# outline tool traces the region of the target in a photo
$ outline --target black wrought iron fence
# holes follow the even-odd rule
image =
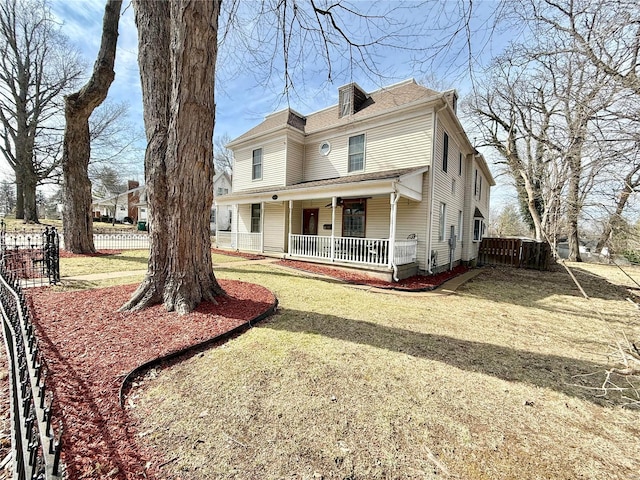
[[[62,479],[62,471],[60,463],[62,428],[62,423],[54,432],[53,403],[53,393],[46,388],[47,368],[45,360],[39,348],[35,330],[23,291],[20,286],[20,280],[0,264],[0,308],[2,316],[2,329],[9,361],[10,402],[12,433],[12,474],[15,480],[53,480]]]
[[[5,269],[21,281],[23,286],[33,286],[57,284],[60,280],[59,255],[59,235],[55,228],[47,226],[41,233],[33,232],[22,232],[18,231],[8,232],[4,221],[0,221],[0,244],[1,262]]]

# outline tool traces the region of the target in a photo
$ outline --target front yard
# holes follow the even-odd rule
[[[169,348],[183,337],[170,333],[160,320],[180,324],[185,337],[211,335],[210,328],[199,328],[152,310],[145,316],[122,317],[114,312],[127,296],[114,298],[123,287],[95,292],[101,305],[81,301],[96,295],[68,291],[139,282],[147,253],[122,252],[113,256],[61,258],[62,276],[127,270],[135,276],[112,274],[105,278],[79,279],[41,294],[52,298],[43,304],[49,312],[78,309],[85,313],[57,324],[52,314],[43,343],[67,351],[87,336],[93,346],[68,357],[72,375],[50,358],[53,374],[64,379],[56,389],[67,424],[82,417],[70,412],[79,405],[96,405],[108,418],[108,430],[87,434],[95,419],[68,426],[63,455],[73,459],[75,472],[83,471],[82,478],[136,478],[143,473],[162,479],[423,479],[427,478],[488,479],[639,479],[640,397],[637,378],[611,377],[620,390],[602,391],[606,368],[611,368],[612,344],[624,334],[636,341],[640,339],[639,268],[627,268],[630,278],[614,266],[572,265],[592,300],[585,300],[562,268],[551,272],[487,268],[454,294],[393,292],[378,293],[327,278],[312,277],[282,265],[248,261],[214,253],[217,277],[227,281],[239,280],[268,287],[279,299],[279,313],[225,344],[153,370],[134,382],[123,411],[118,408],[117,389],[123,373],[140,362],[137,356]],[[74,390],[73,375],[92,380],[88,388]],[[176,338],[143,344],[157,333]],[[117,359],[110,371],[100,367]],[[83,401],[68,402],[75,392]]]
[[[170,479],[236,478],[334,478],[349,479],[416,478],[505,479],[509,478],[622,479],[637,478],[639,465],[640,409],[628,403],[639,400],[631,389],[603,396],[601,389],[613,338],[624,331],[633,339],[640,338],[640,310],[626,299],[632,294],[625,288],[607,282],[602,275],[638,288],[612,267],[578,265],[578,275],[593,300],[585,301],[564,271],[546,272],[488,269],[453,295],[405,295],[373,293],[269,265],[244,264],[220,267],[217,276],[264,285],[275,293],[281,303],[278,315],[224,345],[149,375],[129,396],[128,408],[138,424],[140,441],[164,453],[163,477]],[[631,276],[640,281],[640,270],[634,269]],[[605,312],[603,321],[595,311]]]

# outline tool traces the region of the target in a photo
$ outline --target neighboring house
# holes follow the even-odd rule
[[[211,232],[224,231],[231,231],[232,213],[232,207],[229,205],[220,206],[216,205],[216,200],[225,195],[227,195],[231,192],[232,182],[230,175],[224,171],[217,173],[214,177],[214,205],[211,212]]]
[[[92,208],[94,218],[102,218],[107,217],[110,221],[115,218],[115,222],[122,222],[128,217],[134,224],[138,218],[138,207],[140,195],[145,187],[140,187],[137,181],[130,180],[127,184],[127,189],[120,193],[112,193],[102,187],[97,187],[92,194]]]
[[[232,194],[216,200],[218,206],[233,206],[232,232],[217,237],[218,247],[262,252],[290,258],[358,268],[386,278],[408,276],[416,272],[435,273],[455,265],[474,262],[489,213],[490,187],[496,184],[485,161],[469,141],[456,114],[456,91],[436,92],[409,80],[368,94],[354,83],[339,88],[337,105],[306,116],[288,109],[267,116],[263,122],[231,142],[227,147],[235,154]]]

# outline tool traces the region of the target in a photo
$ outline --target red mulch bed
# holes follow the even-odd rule
[[[67,258],[82,257],[86,256],[91,257],[114,255],[122,253],[123,250],[100,250],[93,254],[75,254],[71,252],[61,249],[60,252],[60,258]],[[248,260],[260,260],[265,258],[264,256],[255,254],[236,251],[223,250],[219,249],[211,248],[212,253],[213,253],[244,258]]]
[[[157,467],[163,460],[160,452],[154,452],[137,445],[135,425],[119,404],[119,389],[126,374],[143,363],[216,337],[264,313],[273,305],[275,298],[271,292],[260,286],[232,280],[219,280],[228,295],[218,299],[219,304],[203,303],[193,313],[183,316],[167,312],[161,304],[140,312],[122,313],[116,310],[129,299],[137,285],[131,285],[75,292],[56,293],[48,289],[34,289],[27,292],[42,349],[49,369],[47,384],[54,392],[54,418],[61,419],[64,426],[62,460],[66,465],[69,479],[98,478],[135,479],[157,477]]]
[[[388,282],[381,280],[374,279],[365,275],[306,262],[289,260],[281,260],[276,263],[284,266],[312,273],[325,275],[348,283],[360,285],[367,285],[378,288],[399,290],[406,291],[424,291],[433,290],[448,280],[468,271],[470,268],[460,265],[452,270],[433,275],[419,275],[395,282]]]
[[[211,252],[223,255],[239,257],[244,258],[248,260],[260,260],[266,258],[262,255],[236,251],[227,250],[212,248]]]

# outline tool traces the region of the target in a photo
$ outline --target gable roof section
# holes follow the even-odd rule
[[[369,94],[367,100],[360,106],[358,111],[340,118],[340,112],[338,104],[308,115],[303,116],[291,109],[281,110],[265,117],[265,120],[228,144],[229,147],[239,144],[254,137],[282,129],[293,128],[307,135],[326,129],[348,124],[358,120],[373,116],[422,100],[439,96],[440,93],[417,84],[415,80],[411,79],[388,87],[383,88]]]

